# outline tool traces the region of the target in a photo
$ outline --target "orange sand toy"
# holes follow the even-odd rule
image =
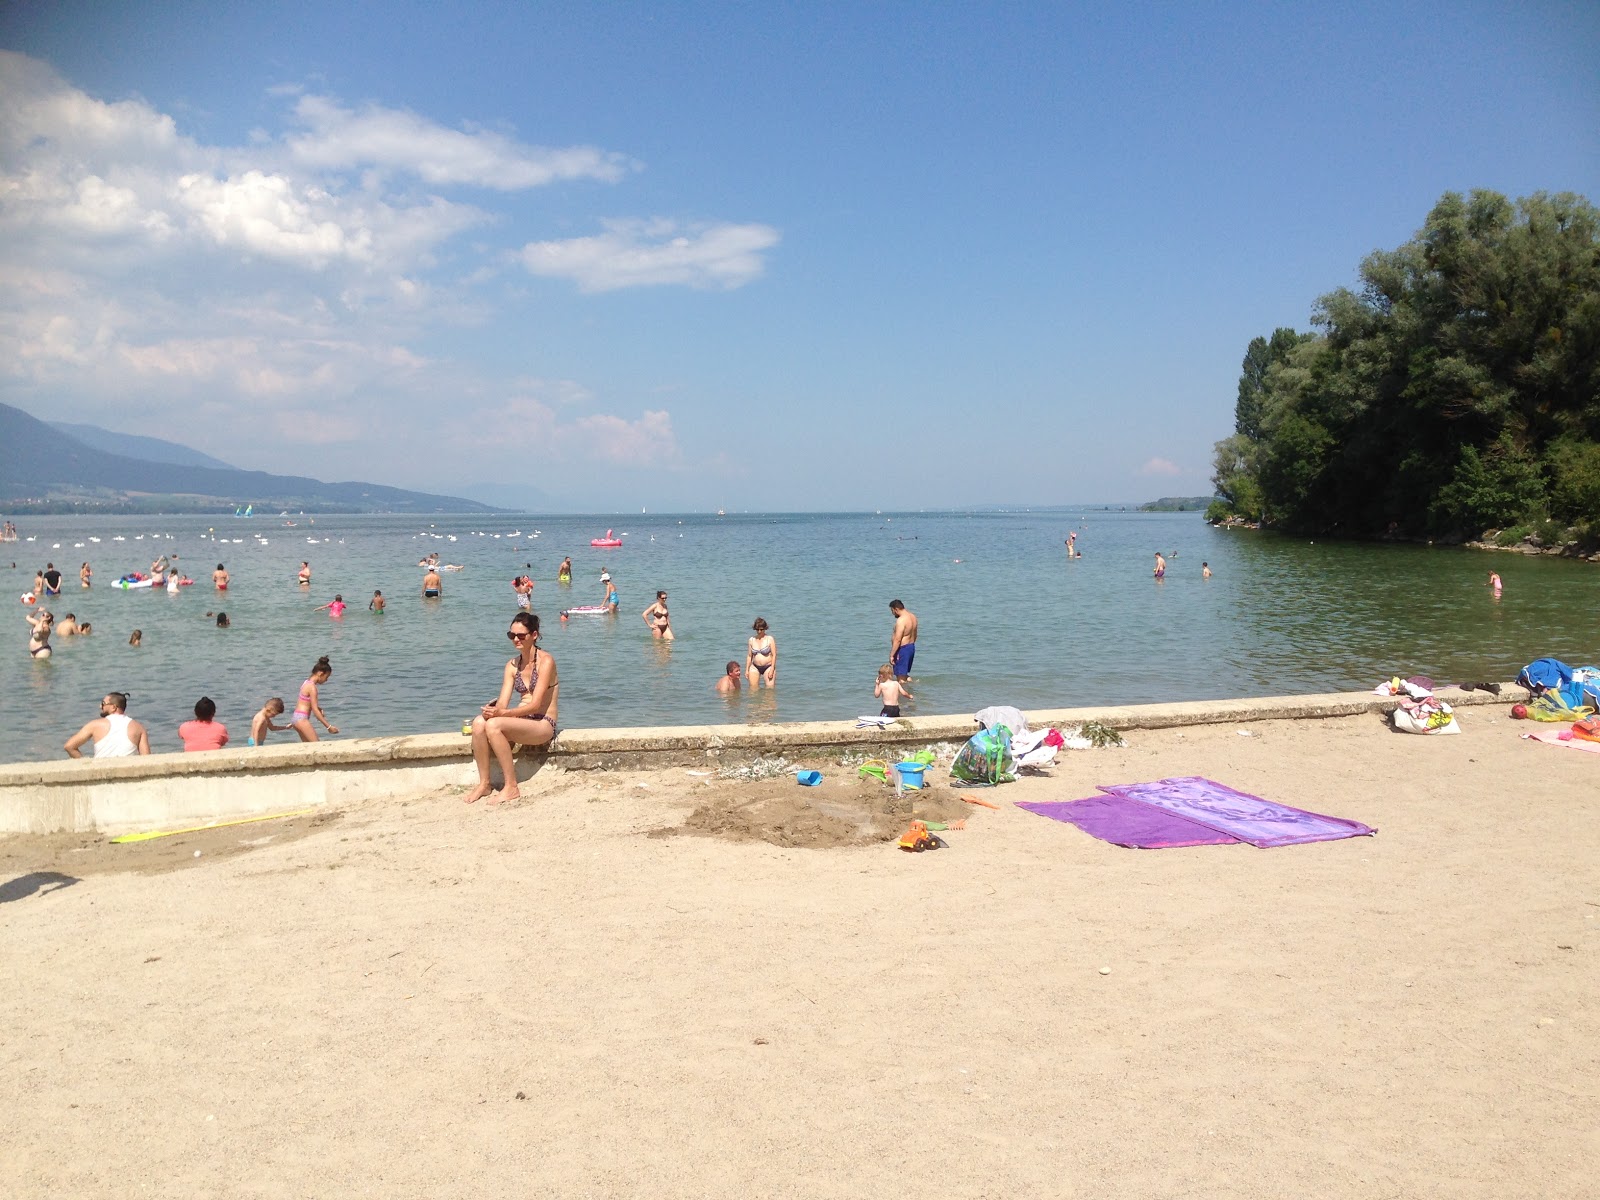
[[[942,843],[928,831],[925,821],[913,820],[898,842],[899,848],[911,852],[918,852],[938,848]]]
[[[959,798],[964,802],[970,804],[983,806],[998,811],[1000,806],[989,801],[973,796],[962,794]]]

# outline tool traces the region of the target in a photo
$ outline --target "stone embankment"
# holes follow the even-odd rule
[[[1482,539],[1465,543],[1470,549],[1517,553],[1527,555],[1538,555],[1577,558],[1592,562],[1600,563],[1600,547],[1584,544],[1576,541],[1548,542],[1533,532],[1508,545],[1502,545],[1496,539],[1499,531],[1491,530],[1485,533]]]
[[[374,800],[414,797],[447,788],[466,789],[476,778],[468,741],[457,734],[430,734],[96,760],[88,759],[0,765],[0,833],[102,832],[115,833],[157,830]],[[551,750],[519,758],[518,777],[525,780],[543,769],[600,770],[683,765],[718,770],[759,759],[781,767],[840,760],[846,756],[899,757],[922,746],[963,741],[977,728],[970,714],[905,718],[883,728],[859,728],[844,722],[563,730]],[[1031,728],[1069,728],[1093,721],[1118,731],[1282,719],[1313,719],[1390,712],[1398,701],[1370,692],[1028,711]],[[1501,692],[1442,690],[1440,696],[1456,706],[1507,703],[1525,694],[1512,684],[1501,684]]]

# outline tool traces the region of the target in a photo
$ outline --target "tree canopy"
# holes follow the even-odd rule
[[[1548,517],[1569,525],[1600,520],[1600,212],[1580,195],[1539,193],[1513,203],[1493,191],[1443,195],[1416,236],[1396,250],[1374,252],[1360,264],[1360,291],[1339,288],[1318,300],[1308,334],[1285,328],[1252,340],[1243,361],[1233,435],[1216,444],[1213,516],[1230,513],[1295,531],[1363,535],[1388,531],[1441,537],[1474,536],[1486,529]]]

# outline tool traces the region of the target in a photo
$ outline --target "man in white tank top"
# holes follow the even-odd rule
[[[126,715],[127,695],[114,691],[106,695],[101,702],[100,717],[87,723],[65,743],[66,753],[73,758],[82,758],[81,748],[92,739],[94,743],[93,757],[119,757],[151,754],[147,734],[143,726]]]

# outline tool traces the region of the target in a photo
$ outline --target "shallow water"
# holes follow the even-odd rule
[[[503,634],[516,607],[509,580],[530,563],[546,647],[559,662],[563,727],[850,718],[879,709],[871,694],[877,666],[889,657],[890,599],[901,598],[922,622],[909,714],[970,711],[999,702],[1030,708],[1363,689],[1397,671],[1450,680],[1507,679],[1527,660],[1547,653],[1574,663],[1600,661],[1600,569],[1589,563],[1421,546],[1323,543],[1207,527],[1198,515],[1084,511],[1043,513],[540,517],[298,517],[293,528],[277,517],[41,517],[19,520],[24,541],[0,547],[0,570],[12,563],[13,647],[0,656],[0,761],[54,758],[107,690],[127,690],[158,751],[180,749],[175,730],[201,694],[212,696],[238,743],[267,696],[292,697],[319,654],[335,665],[322,705],[345,737],[453,730],[496,692],[510,645]],[[51,610],[94,622],[91,638],[56,638],[52,661],[30,662],[19,595],[49,559],[69,581]],[[725,698],[711,688],[730,658],[740,661],[755,616],[767,618],[779,646],[779,687]],[[117,591],[111,583],[165,551],[198,581],[178,594]],[[621,616],[556,619],[563,606],[599,603],[601,567],[611,567],[622,597]],[[417,559],[433,549],[465,570],[445,574],[443,600],[423,602]],[[640,615],[659,588],[668,590],[676,642],[654,643]],[[617,551],[588,547],[609,525],[627,536]],[[316,609],[338,593],[352,606],[339,621]],[[223,597],[208,582],[219,559],[234,577]],[[1066,561],[1061,542],[1076,527],[1084,558]],[[92,591],[77,588],[77,569],[86,558],[97,573]],[[1150,576],[1156,548],[1171,558],[1165,581]],[[563,554],[575,562],[574,584],[554,582]],[[315,572],[309,593],[293,582],[302,558]],[[390,600],[381,618],[365,610],[375,587]],[[1498,602],[1484,583],[1493,568],[1506,580]],[[222,608],[234,622],[223,631],[206,614]],[[126,645],[134,627],[145,634],[140,649]]]

